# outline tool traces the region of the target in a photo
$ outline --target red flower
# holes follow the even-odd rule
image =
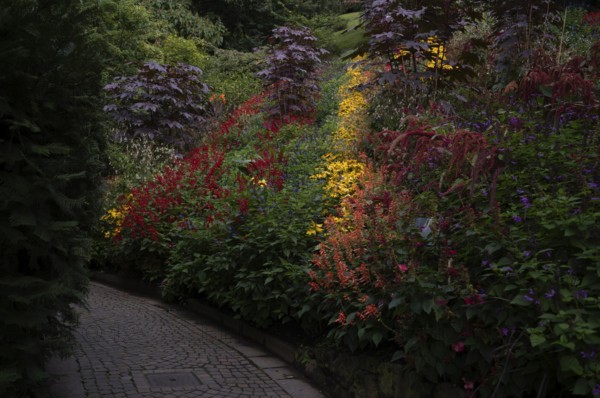
[[[334,322],[334,323],[338,323],[343,326],[347,325],[346,324],[346,316],[344,312],[342,311],[340,311],[337,318]]]
[[[248,213],[249,204],[248,203],[248,199],[246,198],[241,198],[237,200],[240,207],[240,213],[245,215],[246,214]]]

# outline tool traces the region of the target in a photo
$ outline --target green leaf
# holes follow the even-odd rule
[[[542,85],[541,84],[538,88],[541,93],[546,97],[551,98],[552,96],[552,88],[548,86]]]
[[[432,309],[435,304],[434,305],[433,299],[429,299],[422,302],[422,306],[423,310],[426,314],[430,314]]]
[[[375,332],[374,332],[372,336],[372,340],[376,347],[377,346],[378,346],[383,338],[383,334],[381,332],[377,331]]]
[[[392,309],[396,307],[402,303],[404,301],[403,298],[397,297],[390,301],[390,302],[388,305],[389,309]]]
[[[530,337],[530,342],[533,348],[540,345],[546,342],[546,338],[543,335],[539,334],[532,334]]]
[[[518,294],[518,295],[514,297],[514,298],[510,303],[515,305],[524,306],[529,306],[531,303],[525,300],[524,295],[522,294]]]
[[[569,355],[560,357],[560,366],[562,371],[567,372],[572,372],[579,376],[583,374],[583,369],[576,357]]]
[[[575,384],[573,388],[572,393],[575,395],[586,395],[590,393],[591,392],[591,388],[590,384],[586,379],[580,378],[579,378]]]
[[[392,357],[391,362],[395,362],[400,360],[401,359],[405,357],[405,355],[403,351],[399,350],[395,352]]]

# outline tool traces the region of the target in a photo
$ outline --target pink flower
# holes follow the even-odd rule
[[[398,268],[402,273],[406,273],[408,270],[408,266],[405,264],[398,264]]]
[[[474,388],[474,382],[463,378],[464,385],[464,389],[467,390],[473,390]]]
[[[452,348],[455,352],[459,353],[464,351],[465,347],[464,342],[460,341],[453,344],[452,343]]]

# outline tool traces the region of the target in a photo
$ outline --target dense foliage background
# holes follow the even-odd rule
[[[0,14],[0,188],[1,284],[0,395],[35,396],[44,380],[44,363],[54,353],[67,353],[77,317],[72,304],[84,304],[89,256],[93,268],[133,275],[159,284],[167,300],[203,299],[261,327],[305,332],[314,342],[355,353],[382,355],[401,366],[411,396],[431,397],[447,385],[460,397],[559,397],[600,395],[599,317],[600,163],[598,80],[600,65],[600,14],[586,2],[442,0],[304,1],[113,0],[95,1],[1,1]]]

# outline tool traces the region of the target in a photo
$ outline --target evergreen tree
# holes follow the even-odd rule
[[[35,397],[46,376],[43,367],[52,354],[68,354],[77,315],[74,305],[84,303],[87,284],[86,265],[88,258],[91,220],[97,219],[96,206],[102,135],[100,128],[101,107],[99,103],[103,54],[102,37],[95,27],[97,12],[95,2],[83,0],[0,0],[0,141],[0,397]]]

